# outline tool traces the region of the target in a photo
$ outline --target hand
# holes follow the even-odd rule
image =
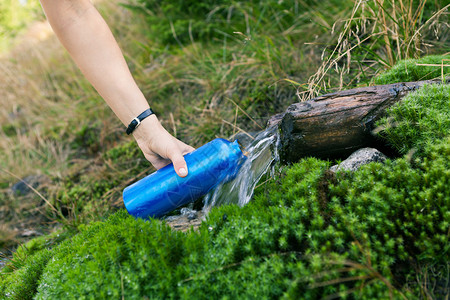
[[[175,171],[180,177],[185,177],[188,173],[188,169],[183,156],[186,154],[195,150],[194,148],[182,142],[174,137],[165,130],[155,115],[151,115],[142,121],[140,125],[134,130],[133,135],[147,160],[157,169],[159,169],[167,165],[171,162],[173,163]]]

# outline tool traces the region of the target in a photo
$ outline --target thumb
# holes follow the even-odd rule
[[[174,167],[174,169],[178,176],[182,177],[186,177],[188,174],[188,170],[187,165],[183,156],[180,152],[175,152],[177,153],[173,153],[169,158],[172,162]]]

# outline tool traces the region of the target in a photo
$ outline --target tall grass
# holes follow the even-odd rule
[[[14,212],[1,219],[11,228],[17,227],[30,217],[27,211],[34,210],[44,218],[34,216],[35,222],[27,225],[32,227],[42,222],[60,222],[74,226],[104,216],[116,207],[122,207],[121,191],[127,184],[143,176],[151,170],[131,138],[124,135],[122,125],[78,70],[47,26],[47,33],[40,39],[24,38],[19,46],[3,54],[0,65],[0,103],[3,108],[0,112],[0,168],[6,171],[0,171],[0,208],[6,210],[13,208]],[[176,40],[181,35],[175,30],[169,32],[175,42],[166,44],[158,38],[160,33],[144,25],[145,14],[140,16],[120,7],[117,1],[101,1],[96,4],[110,26],[122,49],[135,78],[163,124],[173,135],[197,147],[215,137],[227,137],[240,131],[250,131],[263,129],[267,117],[282,110],[296,99],[296,91],[288,81],[305,81],[318,61],[320,53],[304,42],[325,31],[310,22],[311,18],[318,24],[325,16],[308,4],[301,10],[301,1],[289,11],[278,11],[268,5],[262,10],[254,10],[247,4],[235,10],[237,16],[244,16],[245,26],[234,32],[216,32],[211,41],[205,41],[193,34],[180,45]],[[26,196],[26,200],[11,195],[8,190],[17,180],[31,174],[43,174],[49,179],[47,185],[37,188],[58,211],[56,212],[36,194]],[[330,18],[339,9],[330,5],[326,18]],[[225,10],[219,5],[216,9]]]
[[[102,175],[91,166],[96,165],[100,154],[126,138],[122,136],[122,125],[79,71],[46,24],[33,24],[29,31],[19,37],[8,51],[3,52],[0,59],[0,104],[2,108],[0,112],[0,213],[3,226],[0,230],[0,235],[10,236],[11,228],[16,228],[15,233],[19,239],[22,231],[45,223],[66,221],[59,204],[60,191],[65,188],[65,181],[78,173],[91,174],[86,179],[86,185]],[[139,18],[132,19],[126,9],[117,9],[117,3],[105,2],[98,4],[101,11],[107,18],[113,31],[117,34],[125,54],[129,57],[134,57],[138,50],[137,40],[144,39],[139,30]],[[45,185],[41,185],[38,189],[49,202],[44,201],[35,193],[21,197],[10,192],[10,187],[21,178],[30,175],[43,175],[48,179]],[[61,211],[54,212],[52,205]],[[75,216],[69,215],[67,220]],[[36,33],[36,26],[40,27]]]
[[[348,18],[339,20],[332,25],[331,33],[340,33],[334,43],[324,49],[323,54],[323,62],[314,75],[309,78],[307,88],[302,91],[301,99],[306,100],[333,89],[341,89],[361,84],[368,84],[372,77],[381,71],[391,67],[400,60],[419,57],[426,54],[441,54],[449,49],[448,39],[450,32],[450,27],[448,19],[450,4],[445,5],[439,1],[415,0],[375,0],[365,1],[357,0]]]
[[[149,40],[156,36],[158,50],[153,47],[154,43],[149,41],[147,45],[149,60],[141,78],[145,78],[144,89],[156,109],[163,112],[167,106],[180,122],[176,124],[169,124],[169,128],[176,128],[179,138],[191,140],[193,144],[201,144],[216,136],[226,137],[240,130],[257,130],[264,126],[267,118],[275,112],[280,112],[296,99],[294,82],[305,82],[313,71],[321,53],[313,46],[304,44],[326,31],[322,26],[316,26],[326,20],[336,20],[337,16],[344,16],[344,12],[352,2],[348,1],[340,2],[341,8],[333,1],[319,5],[313,1],[232,1],[228,0],[210,1],[210,6],[200,5],[194,8],[189,8],[189,1],[174,7],[170,1],[139,0],[128,6],[141,13],[147,19]],[[161,53],[160,47],[162,42],[169,49]],[[180,28],[179,24],[187,23],[185,27]],[[171,98],[170,104],[165,100]],[[250,117],[246,116],[244,110]]]

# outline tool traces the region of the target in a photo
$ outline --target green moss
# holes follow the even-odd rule
[[[404,154],[414,148],[417,150],[422,151],[427,144],[432,144],[446,136],[450,131],[450,85],[442,84],[443,85],[433,84],[431,85],[425,85],[418,90],[409,94],[401,101],[388,109],[386,117],[377,122],[377,126],[382,129],[380,135],[399,151]]]
[[[0,297],[4,298],[4,297],[21,300],[26,299],[31,299],[35,295],[38,284],[38,282],[47,262],[51,259],[52,253],[50,250],[44,249],[35,254],[27,260],[23,267],[20,268],[9,274],[5,274],[3,270],[0,274]]]
[[[126,297],[140,299],[145,296],[152,298],[196,298],[200,299],[223,298],[318,298],[336,295],[345,296],[349,294],[361,299],[414,297],[423,292],[425,283],[421,282],[411,285],[412,277],[427,280],[420,271],[446,264],[449,259],[448,230],[450,222],[450,171],[450,139],[448,133],[449,88],[445,85],[428,85],[411,94],[389,112],[391,119],[398,115],[394,129],[401,130],[396,134],[411,145],[403,148],[419,147],[422,151],[411,162],[403,158],[381,164],[370,164],[353,173],[340,173],[333,175],[327,171],[329,163],[311,157],[285,169],[284,173],[257,191],[253,201],[243,208],[234,205],[214,208],[198,232],[184,233],[173,231],[158,220],[136,220],[123,210],[112,216],[105,222],[96,222],[88,226],[80,226],[80,233],[54,247],[49,247],[45,240],[36,240],[16,253],[16,263],[8,265],[2,272],[1,295],[9,295],[21,299]],[[68,182],[66,200],[79,199],[88,210],[94,210],[94,200],[118,183],[119,178],[108,177],[92,182],[87,186]],[[137,170],[142,168],[136,158],[140,150],[131,142],[105,152],[103,159],[116,164],[132,164]],[[432,284],[446,281],[445,274],[431,277]],[[434,295],[439,298],[444,292],[437,290]],[[81,175],[79,182],[89,182]]]
[[[138,296],[151,295],[151,290],[157,288],[162,295],[168,295],[172,292],[173,278],[177,276],[177,265],[182,264],[184,249],[182,241],[183,233],[173,232],[166,226],[157,221],[150,221],[136,220],[123,211],[110,218],[107,223],[97,222],[86,228],[69,242],[63,244],[59,247],[52,262],[47,267],[45,274],[43,275],[37,298],[42,299],[67,297],[76,299],[96,295],[100,298],[122,296],[121,286],[124,285],[125,297],[137,298]],[[85,278],[74,286],[74,281],[81,276]],[[158,278],[165,278],[167,282],[158,282]],[[169,269],[173,269],[174,273],[164,273]]]
[[[450,55],[431,55],[418,59],[412,59],[402,60],[397,63],[389,70],[375,77],[374,83],[379,85],[400,82],[407,82],[424,80],[435,79],[440,79],[443,71],[445,77],[449,76],[450,72],[450,67],[448,66],[441,67],[441,64],[449,65]],[[440,65],[438,66],[423,66],[428,64],[435,65]]]
[[[53,247],[74,235],[73,231],[59,230],[51,234],[35,238],[29,241],[25,244],[18,247],[11,259],[7,260],[5,265],[0,271],[0,298],[8,297],[14,299],[31,299],[36,292],[39,280],[46,265],[53,255]]]
[[[109,218],[107,222],[98,222],[81,228],[81,233],[53,249],[53,259],[46,265],[38,288],[37,299],[57,298],[122,297],[139,299],[145,296],[152,298],[189,298],[208,299],[220,297],[279,298],[320,297],[353,293],[355,297],[364,299],[418,295],[421,285],[407,287],[407,278],[414,277],[414,266],[439,265],[449,260],[448,236],[450,191],[446,188],[450,182],[450,138],[425,148],[423,158],[415,160],[413,168],[405,159],[389,161],[384,165],[376,163],[365,166],[355,173],[339,173],[336,178],[327,173],[328,163],[314,159],[306,159],[288,169],[283,176],[266,186],[265,191],[259,190],[254,200],[245,207],[225,206],[213,210],[198,232],[183,233],[174,231],[157,220],[137,220],[122,211]],[[344,278],[356,278],[349,282]]]
[[[20,257],[29,257],[42,250],[45,249],[51,248],[74,235],[74,231],[60,229],[50,234],[34,238],[23,245],[19,246],[14,255]]]

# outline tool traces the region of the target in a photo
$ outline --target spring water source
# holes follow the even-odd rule
[[[203,210],[206,214],[210,211],[212,207],[227,204],[237,204],[240,206],[244,206],[250,201],[257,183],[266,172],[273,167],[273,163],[279,159],[277,150],[279,141],[276,126],[275,126],[259,133],[250,144],[246,147],[244,151],[247,158],[243,164],[236,178],[226,183],[221,184],[208,194],[204,199],[204,205]]]

